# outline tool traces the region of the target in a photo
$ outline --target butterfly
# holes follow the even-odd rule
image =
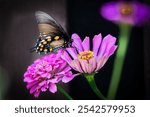
[[[38,25],[39,33],[40,33],[35,45],[34,46],[31,50],[31,51],[35,51],[39,54],[45,54],[54,52],[54,53],[58,51],[59,49],[69,47],[71,46],[72,40],[65,31],[60,24],[55,21],[57,20],[54,20],[51,16],[46,13],[41,11],[37,11],[36,13],[35,11],[35,15]]]

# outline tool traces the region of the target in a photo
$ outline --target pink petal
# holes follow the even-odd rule
[[[118,21],[120,17],[120,15],[119,10],[120,12],[119,8],[120,8],[119,2],[113,2],[109,3],[106,3],[101,7],[100,12],[103,17],[111,21]]]
[[[72,61],[68,64],[73,68],[73,69],[79,72],[83,73],[83,71],[81,67],[80,63],[78,59],[76,59]]]
[[[69,66],[67,67],[62,71],[67,72],[71,70],[71,68]]]
[[[105,52],[109,51],[107,50],[111,48],[111,46],[113,46],[115,44],[116,40],[116,38],[110,35],[108,35],[105,37],[104,38],[101,45],[100,50],[99,48],[98,58],[101,58],[105,53]]]
[[[36,91],[34,94],[35,97],[38,97],[40,93],[40,91]]]
[[[77,57],[77,53],[75,49],[76,48],[66,48],[66,49],[68,52],[73,58],[74,59],[78,58]]]
[[[58,83],[59,81],[56,75],[55,74],[55,78],[48,80],[48,83]]]
[[[41,87],[41,91],[44,92],[47,90],[48,86],[46,83],[45,86]]]
[[[90,70],[91,73],[94,72],[97,66],[97,62],[95,58],[91,58],[89,61],[89,65],[90,64],[93,66],[90,68],[91,72]]]
[[[88,63],[86,67],[88,68],[86,68],[88,73],[89,74],[93,72],[92,68],[92,64]]]
[[[114,46],[116,42],[116,38],[110,35],[107,36],[109,37],[107,37],[109,41],[107,44],[107,47],[106,52],[108,52],[112,47],[113,46]]]
[[[110,57],[113,53],[114,55],[114,53],[116,50],[118,46],[112,46],[108,52],[107,55]],[[104,54],[104,56],[105,56],[105,55]]]
[[[73,40],[72,46],[76,48],[77,48],[78,52],[82,52],[83,51],[82,42],[82,41],[79,36],[75,33],[71,35],[73,36],[71,37]]]
[[[23,81],[26,82],[32,82],[33,80],[33,79],[29,77],[25,77]]]
[[[92,59],[88,60],[88,62],[84,63],[87,74],[88,72],[89,74],[94,72],[96,68],[97,64],[97,62],[95,58],[90,58]]]
[[[44,69],[49,72],[50,71],[52,70],[52,66],[50,65]]]
[[[37,91],[37,89],[38,85],[33,86],[30,90],[30,94],[35,93],[33,92]]]
[[[65,75],[62,79],[62,82],[67,83],[71,81],[74,77],[75,76],[66,77]]]
[[[99,50],[102,39],[102,37],[100,33],[99,35],[95,35],[93,39],[93,47],[94,57],[96,57],[98,53],[98,49]]]
[[[54,83],[50,83],[49,91],[53,93],[57,92],[57,87]]]
[[[65,62],[64,63],[59,66],[61,67],[58,67],[55,71],[55,72],[59,72],[63,71],[63,69],[67,66],[69,65]]]
[[[45,73],[41,74],[41,77],[46,78],[44,77],[49,78],[51,77],[51,74],[49,73]]]
[[[46,80],[45,80],[41,82],[37,85],[42,86],[46,84]]]
[[[88,73],[88,64],[87,60],[78,59],[81,65],[82,69],[84,73]]]
[[[27,84],[27,89],[29,89],[35,85],[36,85],[40,82],[38,81],[34,81]]]
[[[73,79],[74,78],[74,74],[73,76],[72,72],[68,72],[62,79],[62,82],[67,83]]]
[[[85,37],[85,38],[82,43],[82,44],[84,51],[86,50],[90,50],[90,41],[89,37]]]
[[[69,63],[71,60],[72,62],[72,60],[66,51],[65,50],[61,56],[62,59]]]
[[[59,57],[62,53],[63,55],[64,49],[63,47],[61,50],[60,48],[57,52],[57,54]]]
[[[68,66],[69,67],[67,67],[64,69],[62,69],[64,70],[56,74],[59,75],[66,75],[64,74],[72,69]]]
[[[101,69],[107,61],[109,57],[103,56],[105,57],[101,57],[97,62],[97,67],[95,71],[97,71]]]

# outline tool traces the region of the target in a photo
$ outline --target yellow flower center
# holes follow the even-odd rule
[[[133,13],[133,9],[132,5],[129,4],[129,3],[125,3],[121,5],[120,10],[121,15],[131,15]]]
[[[94,56],[92,51],[82,51],[84,52],[80,52],[78,55],[78,58],[81,59],[88,60]]]

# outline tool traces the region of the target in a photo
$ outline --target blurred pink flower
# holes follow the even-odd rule
[[[64,52],[64,54],[60,56],[66,61],[67,61],[70,66],[75,70],[81,73],[86,73],[90,74],[98,71],[102,68],[108,59],[115,51],[117,47],[115,44],[116,40],[116,38],[110,35],[107,35],[102,41],[102,37],[101,34],[97,35],[94,36],[93,41],[93,48],[91,52],[90,47],[90,41],[89,37],[84,37],[86,38],[82,41],[78,35],[77,34],[73,34],[72,37],[73,41],[72,48],[66,48],[67,52]]]
[[[27,88],[30,89],[30,94],[34,94],[35,97],[38,97],[40,93],[40,92],[44,92],[47,91],[48,88],[50,92],[55,93],[57,90],[56,82],[57,84],[60,80],[61,81],[65,83],[66,83],[72,80],[74,77],[73,73],[70,71],[71,69],[65,61],[60,57],[61,53],[57,53],[59,54],[52,54],[45,56],[40,59],[38,59],[31,65],[27,68],[27,70],[24,75],[24,82],[27,82]]]
[[[100,9],[100,14],[106,19],[112,21],[116,23],[120,23],[134,25],[140,25],[144,23],[150,19],[150,7],[146,5],[136,1],[129,1],[131,2],[123,1],[119,1],[117,2],[109,2],[104,4]]]

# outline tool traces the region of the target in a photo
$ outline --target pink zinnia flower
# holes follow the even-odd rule
[[[73,42],[73,47],[71,48],[66,48],[67,52],[63,52],[65,53],[61,56],[65,61],[67,61],[70,66],[75,70],[81,73],[86,73],[90,74],[98,71],[102,68],[108,59],[115,51],[117,47],[115,44],[116,40],[116,38],[110,35],[107,35],[102,41],[102,37],[101,34],[97,35],[94,36],[93,41],[93,48],[94,49],[90,50],[90,41],[89,37],[84,37],[86,38],[82,41],[78,35],[77,34],[73,34],[72,36]],[[71,54],[71,58],[70,56]]]
[[[144,23],[150,19],[150,7],[146,5],[136,1],[127,1],[129,2],[125,1],[120,1],[116,2],[111,2],[105,3],[102,7],[101,9],[100,7],[100,14],[105,18],[108,20],[112,21],[116,23],[120,23],[134,25],[140,25]]]
[[[55,93],[57,90],[56,82],[57,84],[60,80],[61,81],[65,83],[66,83],[72,80],[74,77],[73,73],[70,71],[71,69],[65,61],[60,57],[61,53],[57,53],[59,54],[52,54],[42,57],[44,58],[38,59],[31,65],[27,68],[27,70],[24,75],[24,82],[27,82],[27,88],[30,89],[30,93],[33,94],[34,94],[35,97],[38,97],[40,93],[40,92],[44,92],[48,90],[48,88],[50,92]]]

